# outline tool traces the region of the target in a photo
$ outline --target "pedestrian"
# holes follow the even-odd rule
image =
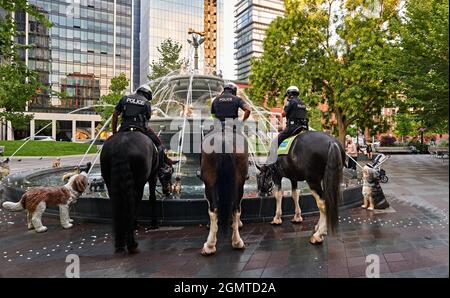
[[[371,143],[367,143],[366,152],[368,159],[371,160],[373,159],[373,152],[372,145]]]
[[[346,152],[349,157],[348,168],[352,169],[356,171],[356,163],[358,155],[358,151],[357,148],[352,139],[351,136],[347,135],[346,138]]]

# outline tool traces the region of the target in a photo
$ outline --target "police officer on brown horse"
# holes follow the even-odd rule
[[[299,88],[295,86],[292,86],[287,89],[286,95],[288,100],[285,106],[283,111],[282,116],[287,118],[287,124],[285,129],[279,134],[278,139],[278,146],[286,139],[304,130],[308,130],[308,124],[307,111],[305,103],[299,98],[300,93]]]
[[[249,117],[251,112],[249,107],[241,98],[237,96],[237,86],[233,83],[229,83],[225,84],[223,93],[215,99],[212,105],[211,110],[211,114],[222,123],[223,128],[227,119],[234,119],[238,118],[239,109],[243,109],[245,113],[242,121],[246,121]]]
[[[200,176],[205,186],[205,196],[208,202],[208,211],[210,219],[210,227],[208,237],[202,248],[202,255],[211,255],[216,252],[217,234],[220,229],[225,236],[230,228],[229,222],[232,217],[232,231],[231,244],[234,249],[245,249],[245,245],[239,233],[241,210],[241,202],[244,190],[244,186],[248,172],[248,143],[238,129],[241,123],[237,122],[239,108],[245,112],[242,122],[249,118],[251,111],[247,105],[237,94],[237,85],[228,82],[224,87],[224,92],[214,100],[211,109],[211,114],[217,119],[214,130],[206,136],[202,143],[201,170]],[[232,150],[227,151],[227,147]],[[212,148],[219,150],[210,150]]]
[[[165,156],[165,151],[161,141],[160,140],[153,130],[148,127],[148,123],[151,118],[151,106],[150,102],[152,99],[152,89],[146,84],[138,88],[135,94],[123,96],[115,108],[112,121],[112,125],[113,135],[117,132],[118,119],[121,115],[122,121],[119,132],[130,131],[136,130],[141,132],[150,138],[158,150],[160,172],[159,175],[162,175],[161,170],[163,167],[166,159]]]

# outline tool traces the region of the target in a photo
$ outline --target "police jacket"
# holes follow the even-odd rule
[[[288,100],[288,102],[284,108],[284,110],[286,114],[286,118],[289,120],[299,120],[307,118],[307,111],[306,106],[303,101],[296,97],[293,97]]]
[[[151,117],[151,106],[148,100],[144,96],[137,94],[132,95],[124,96],[119,102],[116,107],[116,111],[120,112],[122,116],[122,126],[126,126],[130,125],[137,126],[142,128],[146,128],[147,124]]]
[[[227,119],[235,119],[238,117],[238,113],[239,109],[244,109],[245,103],[240,97],[233,95],[230,91],[226,91],[221,95],[219,96],[213,101],[211,109],[211,114],[214,114],[219,121],[224,121]]]

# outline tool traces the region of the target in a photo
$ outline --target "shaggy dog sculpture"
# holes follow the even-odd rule
[[[47,206],[59,206],[60,214],[60,220],[61,224],[64,229],[70,229],[73,225],[69,215],[69,206],[75,203],[86,189],[88,185],[88,181],[86,173],[83,173],[72,176],[66,185],[59,187],[38,187],[28,190],[22,197],[20,201],[16,203],[12,202],[4,202],[2,205],[3,208],[10,211],[18,211],[27,210],[27,219],[28,229],[30,230],[34,229],[38,233],[42,233],[47,231],[47,227],[43,225],[41,220],[42,216],[45,211]]]

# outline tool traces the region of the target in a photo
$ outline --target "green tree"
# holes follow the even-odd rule
[[[129,85],[129,81],[126,77],[125,73],[120,73],[119,75],[111,79],[111,83],[109,89],[109,94],[105,95],[100,98],[100,104],[109,105],[112,106],[107,106],[96,109],[100,114],[104,123],[110,118],[114,111],[114,107],[120,100],[125,94],[125,91]]]
[[[51,24],[44,15],[38,12],[25,0],[0,0],[0,7],[4,13],[3,17],[0,16],[0,112],[0,120],[5,122],[10,121],[14,130],[26,128],[27,124],[34,116],[24,114],[27,103],[36,95],[38,90],[47,89],[38,81],[38,73],[29,69],[21,59],[19,55],[19,50],[33,47],[27,46],[18,43],[18,38],[22,35],[18,31],[12,15],[13,12],[21,10],[26,12],[37,19],[45,25],[49,27]]]
[[[415,124],[414,120],[411,116],[411,115],[404,113],[398,113],[395,117],[395,134],[399,137],[401,137],[401,142],[404,143],[404,137],[409,136],[414,133],[415,133]]]
[[[148,78],[151,80],[154,80],[165,76],[171,72],[177,70],[179,70],[184,62],[184,59],[180,59],[180,55],[182,50],[182,45],[175,41],[169,38],[162,42],[160,46],[157,47],[160,57],[158,61],[152,61],[150,65],[151,72]]]
[[[406,13],[400,25],[400,33],[401,41],[397,50],[397,74],[400,79],[402,90],[407,99],[403,104],[408,108],[412,109],[417,118],[428,130],[442,133],[448,132],[449,106],[448,88],[449,76],[449,0],[431,0],[427,1],[415,0],[407,0],[406,5]]]
[[[283,102],[284,90],[290,85],[297,85],[301,90],[302,96],[309,105],[313,106],[320,102],[328,104],[330,112],[334,113],[337,121],[337,127],[333,127],[333,131],[343,143],[348,126],[355,124],[359,127],[381,126],[381,111],[395,96],[393,88],[396,80],[390,71],[393,58],[392,43],[396,37],[391,27],[391,21],[397,18],[398,0],[372,1],[346,0],[285,0],[286,14],[274,20],[268,29],[262,57],[253,62],[253,73],[250,78],[252,99],[259,102],[268,95],[270,105],[279,105]],[[335,7],[339,7],[340,15],[333,12]],[[330,114],[324,118],[331,119]]]

